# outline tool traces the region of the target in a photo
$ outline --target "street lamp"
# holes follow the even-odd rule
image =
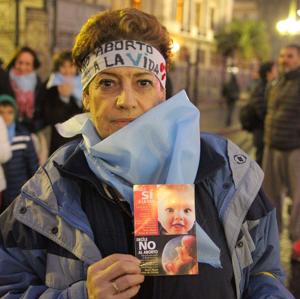
[[[300,34],[300,21],[298,20],[297,19],[297,13],[298,13],[297,9],[296,0],[291,0],[290,6],[289,9],[289,15],[287,19],[279,21],[276,26],[277,29],[280,34],[284,34],[293,35]]]
[[[171,51],[173,54],[177,53],[180,49],[180,45],[177,41],[173,40],[173,44],[171,50]]]

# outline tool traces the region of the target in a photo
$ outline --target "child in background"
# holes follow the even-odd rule
[[[12,158],[3,165],[4,172],[7,184],[7,188],[3,191],[3,203],[1,209],[2,212],[14,199],[19,193],[23,184],[34,174],[38,167],[38,159],[35,151],[30,133],[27,129],[16,121],[17,113],[16,103],[13,97],[9,95],[0,95],[0,114],[5,122],[12,153]]]
[[[62,51],[55,54],[53,58],[53,71],[48,80],[44,97],[44,111],[45,121],[47,125],[50,125],[51,129],[50,145],[49,154],[51,154],[57,149],[65,143],[71,140],[63,137],[56,131],[55,125],[65,121],[74,115],[82,112],[82,105],[81,101],[82,87],[80,77],[77,72],[77,69],[73,62],[71,51]]]
[[[194,228],[195,222],[195,208],[194,189],[192,185],[173,185],[163,186],[163,184],[157,192],[158,204],[158,219],[160,227],[160,234],[186,234],[191,233]]]

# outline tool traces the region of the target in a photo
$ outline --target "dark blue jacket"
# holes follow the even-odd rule
[[[87,167],[82,168],[83,159],[76,156],[81,149],[74,142],[59,149],[23,188],[21,193],[14,202],[0,217],[0,297],[7,299],[42,299],[87,299],[86,283],[87,267],[107,254],[123,251],[129,252],[127,235],[133,231],[122,220],[121,211],[108,195],[103,185],[91,172]],[[263,174],[256,163],[231,142],[212,135],[201,136],[201,157],[198,174],[195,181],[196,199],[196,217],[198,224],[210,218],[210,214],[201,214],[203,198],[214,207],[216,218],[223,231],[222,235],[227,244],[235,288],[235,298],[240,299],[290,299],[294,297],[282,286],[283,275],[280,263],[277,225],[275,211],[268,203],[260,189],[263,178]],[[148,299],[147,294],[152,293],[151,299],[167,299],[230,298],[222,296],[210,296],[205,288],[200,288],[201,272],[204,264],[199,264],[200,276],[164,277],[155,278],[152,285],[145,286],[143,299]],[[83,208],[83,200],[91,201],[97,199],[101,205],[98,217],[102,224],[98,227],[102,246],[97,246],[95,232],[87,215],[88,211]],[[213,276],[210,281],[215,281]]]
[[[38,160],[37,156],[30,133],[23,125],[17,124],[16,129],[16,134],[13,139],[11,145],[12,154],[12,158],[7,162],[3,165],[7,186],[6,190],[3,193],[3,203],[2,210],[4,210],[15,198],[19,193],[23,184],[32,177],[35,172],[38,168]]]

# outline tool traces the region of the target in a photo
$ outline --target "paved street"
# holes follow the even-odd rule
[[[226,128],[225,125],[226,108],[224,104],[220,104],[216,103],[209,105],[200,103],[199,107],[200,109],[200,121],[201,131],[217,133],[231,140],[238,145],[253,158],[254,156],[254,149],[252,145],[252,135],[244,131],[242,131],[240,125],[238,117],[240,107],[241,103],[237,103],[233,115],[232,125]]]

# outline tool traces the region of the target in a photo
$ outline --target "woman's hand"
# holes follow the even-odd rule
[[[89,266],[87,274],[87,283],[88,299],[108,299],[112,298],[117,299],[128,299],[134,297],[138,292],[140,288],[140,284],[144,281],[144,275],[141,274],[140,266],[140,262],[135,256],[124,254],[113,254]]]

